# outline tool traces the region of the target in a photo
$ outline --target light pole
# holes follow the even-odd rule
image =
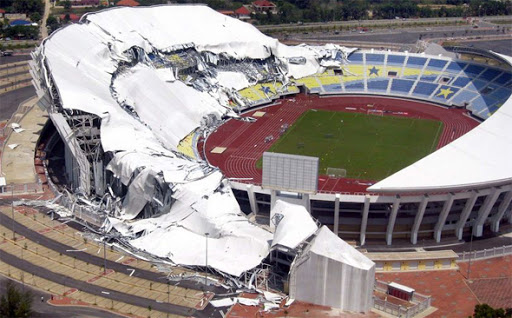
[[[170,302],[170,283],[168,279],[167,281],[167,287],[168,285],[167,292],[167,296],[168,294],[167,301],[168,305]],[[167,313],[167,318],[169,318],[169,313]]]
[[[205,294],[206,292],[207,280],[208,262],[208,238],[209,234],[207,231],[205,234],[206,242],[206,246],[205,261],[205,268],[206,266],[205,273]]]
[[[468,282],[471,282],[470,278],[471,268],[472,250],[472,246],[473,236],[472,232],[473,228],[472,226],[471,229],[470,236],[471,234],[470,241],[470,250],[468,266],[468,272],[467,274],[468,278]]]
[[[107,266],[106,257],[106,233],[105,228],[104,226],[103,233],[103,248],[104,264],[104,274],[106,277],[106,264]]]
[[[11,205],[12,223],[12,236],[14,242],[15,240],[15,232],[14,225],[15,227],[14,210],[14,183],[11,183]]]

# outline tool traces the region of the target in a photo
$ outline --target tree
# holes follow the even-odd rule
[[[477,304],[479,305],[475,305],[475,307],[473,317],[476,318],[508,318],[512,317],[512,311],[509,307],[506,311],[502,308],[495,309],[490,306],[487,304]]]
[[[61,2],[65,10],[68,11],[71,9],[72,5],[71,1],[67,0],[68,1],[63,1]]]
[[[0,317],[4,318],[5,317],[13,318],[24,317],[29,317],[32,313],[32,309],[31,311],[33,297],[31,291],[20,291],[12,281],[8,280],[6,284],[6,291],[4,295],[0,298]]]
[[[40,21],[41,19],[41,15],[37,12],[35,12],[30,15],[30,19],[32,22],[36,22],[36,23]]]
[[[13,2],[13,10],[18,13],[21,13],[30,14],[34,12],[38,12],[38,13],[42,14],[44,10],[44,5],[42,1],[38,0],[17,0]]]

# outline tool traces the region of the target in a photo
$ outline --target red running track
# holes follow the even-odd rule
[[[257,111],[262,111],[266,114],[253,123],[245,122],[238,120],[230,120],[221,126],[209,136],[205,144],[199,144],[198,149],[202,151],[211,165],[219,167],[228,178],[253,178],[249,182],[253,184],[261,184],[262,171],[256,167],[256,163],[263,153],[268,150],[277,138],[270,142],[264,142],[267,136],[279,136],[280,127],[284,124],[293,124],[306,110],[315,109],[350,112],[361,112],[366,113],[368,109],[381,110],[387,115],[439,120],[445,124],[439,140],[438,149],[458,138],[477,126],[479,122],[467,116],[465,110],[444,108],[431,103],[396,98],[372,96],[350,96],[320,97],[316,95],[296,95],[298,96],[278,100],[275,105],[263,107],[243,114],[244,118],[251,116]],[[318,191],[326,193],[350,193],[365,192],[367,187],[379,180],[367,180],[343,178],[331,178],[322,174],[319,178]],[[216,147],[226,147],[225,151],[221,154],[210,153]]]

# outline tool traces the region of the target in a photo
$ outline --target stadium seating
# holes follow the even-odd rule
[[[368,51],[360,50],[349,55],[347,65],[342,67],[343,75],[335,74],[330,70],[296,80],[297,84],[306,86],[311,93],[328,94],[350,94],[354,93],[377,94],[384,94],[392,96],[402,96],[435,102],[449,106],[456,105],[467,105],[468,109],[472,111],[475,116],[485,119],[495,112],[512,93],[512,73],[494,66],[490,66],[469,61],[455,60],[443,57],[430,57],[425,55],[378,51]],[[271,85],[267,90],[267,95],[262,90],[261,84],[240,91],[240,94],[255,103],[261,103],[280,94]]]

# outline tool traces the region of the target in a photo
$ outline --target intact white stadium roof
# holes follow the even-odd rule
[[[487,120],[460,138],[431,154],[368,188],[369,191],[382,192],[405,192],[434,191],[438,190],[453,191],[498,185],[512,182],[512,96]],[[499,55],[508,62],[512,65],[512,57]]]

